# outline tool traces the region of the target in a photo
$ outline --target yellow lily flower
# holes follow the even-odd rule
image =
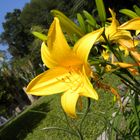
[[[130,32],[126,30],[140,30],[140,18],[135,18],[128,21],[121,25],[120,26],[118,21],[117,21],[115,12],[110,9],[109,10],[110,12],[112,17],[112,21],[110,25],[110,26],[105,27],[105,33],[106,37],[108,40],[109,41],[113,43],[117,43],[121,45],[119,46],[123,46],[125,44],[129,44],[128,48],[132,47],[131,48],[136,46],[138,43],[138,41],[134,40],[134,38],[132,37]],[[102,38],[101,36],[100,41],[104,41],[103,36]]]
[[[136,51],[131,51],[131,55],[133,56],[136,61],[138,61],[138,63],[140,63],[140,53],[139,53]],[[140,65],[140,64],[139,64],[139,65]]]
[[[140,74],[137,69],[133,68],[128,68],[129,71],[134,75],[140,75]]]
[[[112,18],[112,22],[111,22],[110,26],[105,27],[105,34],[107,38],[109,41],[114,43],[115,41],[115,44],[118,40],[118,39],[122,38],[127,39],[131,39],[132,38],[130,32],[122,29],[119,29],[119,22],[117,21],[115,12],[109,8],[109,10],[111,14]]]
[[[105,60],[109,60],[110,55],[108,51],[105,51],[103,50],[102,54],[101,54],[104,59]]]
[[[140,19],[139,17],[137,18],[132,19],[128,21],[121,25],[120,26],[118,21],[117,21],[115,12],[110,9],[109,10],[110,12],[112,17],[112,21],[110,25],[110,26],[105,27],[105,35],[109,42],[114,43],[115,43],[119,44],[119,48],[125,52],[125,56],[126,56],[130,53],[139,63],[140,61],[140,54],[136,51],[135,46],[137,46],[139,42],[139,40],[134,40],[136,39],[132,37],[130,31],[126,31],[129,30],[136,30],[137,34],[140,29]],[[99,41],[103,41],[103,42],[105,41],[103,37],[100,37]],[[104,51],[102,55],[105,56],[105,55]]]
[[[122,46],[120,45],[119,47],[121,51],[124,51],[124,55],[126,58],[129,54],[128,48],[126,46]]]
[[[118,65],[122,68],[126,68],[133,67],[135,65],[133,64],[121,62],[116,62],[112,64]]]
[[[140,52],[139,54],[135,48],[134,48],[137,44],[138,46],[138,42],[135,41],[135,43],[133,40],[129,40],[119,39],[118,42],[124,47],[126,52],[127,52],[128,55],[129,53],[130,51],[130,53],[136,61],[140,62]]]
[[[120,62],[116,62],[112,64],[117,65],[122,68],[126,68],[134,75],[139,75],[139,71],[138,73],[137,69],[133,68],[135,66],[140,66],[140,63],[130,63]]]
[[[140,30],[140,17],[135,17],[137,18],[134,18],[124,23],[120,26],[119,25],[118,29],[131,30]]]
[[[64,110],[68,115],[72,117],[76,117],[76,105],[79,97],[81,96],[90,97],[90,98],[98,100],[98,95],[90,82],[88,78],[91,74],[91,70],[87,61],[90,50],[95,41],[97,40],[102,33],[103,32],[103,28],[96,31],[90,33],[86,35],[82,38],[75,44],[73,48],[70,48],[65,38],[60,26],[59,19],[55,17],[53,22],[50,27],[48,34],[48,38],[47,43],[43,42],[41,48],[41,56],[44,63],[49,69],[36,77],[31,81],[27,87],[27,93],[40,96],[56,94],[57,93],[62,93],[61,99],[61,103]]]

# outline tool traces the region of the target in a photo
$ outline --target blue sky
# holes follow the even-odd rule
[[[26,3],[30,2],[30,0],[0,0],[0,35],[3,30],[2,26],[2,22],[4,22],[4,18],[7,12],[11,12],[14,10],[12,9],[19,8],[17,9],[22,9]],[[0,50],[4,50],[8,47],[6,46],[4,46],[0,44]]]

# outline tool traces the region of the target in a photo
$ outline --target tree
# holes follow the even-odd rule
[[[31,2],[25,5],[25,6],[22,11],[21,16],[21,21],[26,28],[26,29],[30,29],[32,26],[36,26],[39,25],[45,27],[43,28],[48,28],[50,25],[53,19],[52,14],[51,16],[50,11],[53,9],[57,9],[65,13],[66,13],[66,15],[70,16],[71,14],[70,10],[72,5],[71,4],[71,0],[70,1],[66,0],[52,0],[54,1],[48,0],[31,0]]]
[[[12,12],[7,13],[5,17],[5,21],[3,24],[4,31],[0,36],[1,43],[6,43],[9,47],[9,51],[13,57],[13,59],[21,58],[26,56],[26,55],[31,53],[28,47],[31,45],[34,39],[32,33],[31,35],[31,30],[33,26],[40,26],[43,28],[48,28],[51,23],[53,19],[52,15],[50,13],[51,10],[54,9],[58,9],[66,13],[68,14],[66,15],[71,15],[70,10],[70,2],[69,2],[65,0],[57,0],[53,1],[49,0],[31,0],[31,2],[25,5],[25,6],[22,11],[20,9],[16,9]]]
[[[27,96],[23,90],[23,88],[33,76],[34,73],[35,75],[35,71],[33,74],[33,68],[31,63],[30,62],[26,62],[26,66],[22,66],[22,62],[20,62],[20,65],[23,67],[17,67],[19,66],[15,64],[15,66],[13,65],[12,67],[7,63],[5,61],[0,69],[0,84],[1,82],[0,89],[0,108],[5,108],[5,112],[0,112],[0,114],[6,115],[7,117],[13,115],[12,112],[17,106],[22,110],[26,104],[29,104],[30,102],[27,97]]]
[[[10,49],[8,49],[11,54],[12,55],[16,58],[23,57],[27,54],[29,53],[28,46],[30,44],[30,40],[31,42],[33,38],[32,36],[25,32],[25,29],[20,20],[20,18],[21,10],[17,9],[16,8],[13,12],[9,13],[6,14],[5,18],[5,22],[3,23],[4,31],[1,35],[1,38],[2,42],[8,44],[9,48]]]

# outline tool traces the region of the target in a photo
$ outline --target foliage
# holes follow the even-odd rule
[[[0,138],[7,140],[12,138],[17,139],[33,140],[44,139],[69,139],[77,139],[77,137],[70,135],[66,132],[59,130],[41,130],[44,128],[53,126],[57,126],[67,128],[67,124],[65,123],[66,119],[64,115],[64,112],[60,109],[60,105],[59,101],[60,97],[55,95],[54,96],[42,97],[38,100],[34,102],[34,104],[28,108],[18,116],[14,119],[10,121],[0,130]],[[85,129],[83,129],[85,139],[93,139],[97,138],[100,133],[101,133],[105,126],[105,123],[104,116],[108,116],[108,120],[110,119],[109,116],[112,114],[113,108],[112,109],[113,104],[113,100],[112,102],[113,97],[108,93],[103,91],[104,90],[100,90],[101,95],[100,93],[101,100],[98,102],[92,102],[90,108],[90,112],[88,116],[90,118],[87,118],[83,124],[83,125]],[[73,125],[79,125],[79,123],[81,118],[79,117],[76,122],[72,119],[68,118],[72,126]],[[83,107],[86,106],[86,99],[83,99]],[[79,111],[79,115],[81,116],[82,115]],[[85,111],[84,109],[83,112]],[[86,129],[87,131],[84,130]]]
[[[9,50],[13,57],[10,63],[3,63],[1,67],[0,80],[1,83],[0,88],[0,103],[2,111],[1,114],[9,117],[12,113],[6,113],[2,110],[8,109],[11,104],[20,105],[21,109],[24,107],[20,104],[23,100],[29,103],[22,89],[34,77],[45,70],[42,62],[40,58],[40,47],[41,43],[40,39],[46,42],[47,36],[48,28],[53,19],[50,13],[51,9],[58,9],[51,12],[58,17],[65,32],[65,36],[72,47],[77,41],[81,37],[99,28],[105,27],[105,29],[101,39],[92,48],[89,58],[89,62],[96,74],[94,76],[91,80],[92,84],[98,88],[102,88],[106,91],[111,91],[115,95],[114,98],[120,99],[120,97],[117,90],[111,86],[111,82],[109,85],[102,81],[102,80],[106,74],[114,74],[121,79],[122,83],[129,89],[126,95],[122,95],[124,100],[130,98],[122,110],[119,107],[114,117],[110,114],[105,116],[106,121],[105,122],[106,127],[100,129],[108,131],[108,137],[111,139],[138,139],[139,132],[140,128],[139,123],[140,114],[139,105],[139,75],[140,71],[139,64],[140,61],[139,56],[139,44],[134,47],[128,45],[129,43],[134,45],[135,41],[139,41],[139,33],[138,26],[133,26],[137,30],[131,32],[124,28],[124,24],[118,25],[119,22],[123,22],[129,19],[133,19],[128,23],[131,23],[135,17],[139,18],[140,14],[139,1],[135,1],[129,0],[127,3],[121,0],[112,2],[104,0],[105,8],[103,7],[102,0],[100,2],[96,1],[96,6],[95,1],[75,0],[57,0],[53,1],[47,0],[32,0],[22,10],[16,9],[12,12],[6,14],[5,21],[3,24],[4,30],[0,37],[0,42],[8,44]],[[108,7],[110,7],[116,11],[119,9],[124,8],[117,15],[118,20],[116,25],[117,30],[122,31],[118,38],[113,40],[111,35],[109,34],[110,30],[106,34],[106,28],[111,26],[114,16],[111,11],[112,18],[106,18],[109,14]],[[119,38],[127,40],[128,38],[131,40],[126,46],[124,42],[120,45]],[[33,32],[39,39],[34,38],[31,32]],[[4,131],[3,135],[7,135],[7,131]],[[124,29],[128,34],[126,35],[123,31]],[[105,16],[104,8],[107,11]],[[89,123],[88,118],[85,122]],[[124,37],[120,36],[124,33]],[[111,59],[115,57],[115,61]],[[51,122],[54,122],[53,117]],[[80,131],[84,134],[85,131]],[[101,5],[102,10],[99,9]],[[34,134],[38,132],[35,130]],[[30,113],[26,116],[29,117]],[[62,13],[66,13],[66,16]],[[75,18],[77,13],[77,19]],[[111,117],[108,120],[107,117]],[[26,134],[22,136],[26,137]],[[56,114],[57,110],[54,114]],[[123,125],[123,127],[119,127]]]
[[[20,139],[24,139],[28,133],[32,131],[36,126],[37,128],[38,122],[39,124],[41,120],[46,117],[47,112],[51,111],[50,110],[49,105],[51,101],[51,99],[41,99],[36,102],[38,103],[35,103],[29,108],[22,112],[18,117],[14,118],[11,120],[5,125],[1,128],[0,133],[0,139],[3,139],[8,140],[13,139],[17,140]]]
[[[32,39],[31,36],[27,36],[27,32],[26,34],[24,27],[20,21],[20,17],[21,11],[19,9],[15,9],[12,13],[7,13],[6,17],[5,15],[5,20],[6,20],[4,24],[3,22],[3,25],[5,32],[4,31],[1,35],[1,40],[5,43],[9,45],[9,50],[12,55],[16,57],[23,57],[30,52],[28,50],[28,45],[31,39]]]
[[[70,15],[69,8],[70,10],[69,2],[62,0],[61,1],[57,0],[54,2],[47,0],[40,0],[42,1],[36,0],[32,0],[30,3],[26,4],[22,11],[18,9],[16,9],[12,12],[7,13],[7,14],[5,17],[5,22],[3,23],[4,31],[1,35],[1,42],[8,44],[9,48],[9,51],[13,57],[13,59],[19,58],[26,57],[27,54],[31,54],[31,53],[28,47],[29,46],[32,44],[33,40],[33,36],[31,35],[31,31],[33,26],[39,26],[43,28],[48,28],[52,20],[52,15],[51,17],[50,11],[53,9],[58,9],[64,12],[68,11],[67,12],[69,16]]]
[[[133,37],[133,30],[139,33],[140,27],[140,18],[135,16],[134,13],[130,12],[129,15],[132,15],[131,18],[134,18],[120,25],[118,20],[116,18],[116,14],[113,10],[109,9],[111,16],[107,22],[105,18],[104,9],[102,1],[99,3],[96,2],[100,22],[94,22],[95,24],[88,30],[89,27],[88,24],[92,23],[93,18],[89,18],[93,16],[88,13],[89,21],[87,25],[86,21],[84,15],[78,14],[77,19],[78,17],[79,25],[86,34],[86,31],[90,32],[77,42],[80,43],[75,45],[73,43],[78,41],[73,37],[69,34],[70,31],[78,37],[80,31],[76,30],[70,30],[72,29],[76,29],[77,26],[59,11],[53,11],[53,15],[59,18],[61,25],[64,29],[66,31],[67,35],[71,37],[72,42],[74,47],[77,45],[77,49],[75,53],[77,57],[79,53],[78,51],[83,47],[87,46],[94,40],[96,35],[94,33],[99,31],[98,29],[104,29],[104,31],[100,37],[98,37],[97,41],[94,45],[96,46],[98,52],[99,52],[97,56],[92,55],[89,59],[90,65],[93,65],[95,69],[93,75],[93,79],[92,83],[99,88],[103,88],[105,90],[110,90],[120,102],[120,107],[113,117],[112,115],[112,121],[107,122],[108,129],[108,137],[111,139],[122,139],[133,138],[138,139],[139,135],[140,126],[139,125],[139,111],[138,107],[139,103],[139,90],[140,92],[139,85],[140,85],[139,80],[140,71],[139,67],[140,63],[139,43],[139,39]],[[53,83],[54,78],[58,79],[57,74],[51,79],[51,75],[48,79],[46,71],[45,78],[49,80],[47,81],[41,77],[44,75],[41,75],[36,78],[29,84],[27,92],[34,95],[42,95],[44,90],[49,91],[47,90],[52,88],[50,87],[54,84],[54,89],[58,82]],[[130,90],[124,98],[125,99],[130,98],[125,105],[123,100],[121,104],[121,98],[117,91],[110,85],[101,82],[101,78],[107,73],[112,73],[119,77],[125,85]],[[57,29],[50,32],[53,34],[54,32],[54,35],[51,43],[53,44],[51,50],[53,52],[54,47],[53,46],[57,44],[59,47],[59,42],[57,42],[57,38],[55,35],[57,33]],[[76,126],[75,133],[81,140],[83,139],[83,134],[80,128]],[[47,58],[54,60],[53,57],[46,56],[43,51],[43,61],[47,64],[51,63]],[[70,130],[61,128],[61,129],[69,133],[73,134],[73,127],[69,126]],[[127,109],[124,107],[130,103],[129,110],[130,108],[129,116],[127,113]],[[50,127],[45,130],[56,129],[60,129],[59,127]],[[120,124],[124,122],[124,127],[121,129],[117,122]],[[88,110],[89,112],[89,106],[86,113],[85,111],[83,122],[86,117]],[[50,49],[49,43],[47,41],[48,47],[45,45],[47,53],[47,48]],[[81,55],[85,55],[86,52],[81,51]],[[128,12],[128,10],[123,10],[124,13]],[[69,112],[64,108],[65,113]],[[63,100],[61,99],[62,107],[63,105]],[[51,85],[47,84],[47,83],[52,82]],[[90,40],[91,33],[93,36]],[[51,70],[53,66],[49,66]],[[103,9],[100,12],[100,7]],[[53,23],[55,23],[56,17],[55,19]],[[87,39],[87,43],[84,39]],[[55,58],[55,61],[59,64]],[[48,95],[46,92],[44,95]],[[123,120],[123,119],[127,121],[123,122]],[[67,97],[67,102],[69,102],[68,99]],[[71,66],[71,63],[68,65]],[[82,47],[79,49],[78,47]],[[129,62],[128,60],[132,60]],[[65,82],[65,80],[61,82]],[[62,96],[66,94],[64,93]],[[57,66],[54,67],[57,68]]]
[[[18,77],[18,75],[15,69],[14,68],[10,68],[7,64],[8,63],[3,63],[3,65],[0,71],[0,80],[1,84],[0,89],[0,106],[4,108],[5,108],[5,112],[0,112],[0,114],[6,116],[7,118],[11,116],[12,114],[13,116],[13,112],[12,112],[18,105],[20,109],[23,109],[24,107],[24,103],[27,104],[31,103],[28,101],[27,97],[23,91],[22,86],[23,86],[23,82],[22,78]],[[15,84],[16,82],[16,86]]]

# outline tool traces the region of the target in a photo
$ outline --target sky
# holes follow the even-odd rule
[[[30,2],[30,0],[0,0],[0,35],[3,30],[2,23],[3,21],[4,23],[4,18],[7,12],[12,12],[15,8],[20,9],[22,9],[26,3]],[[6,50],[8,46],[3,46],[5,45],[0,44],[0,50]]]

